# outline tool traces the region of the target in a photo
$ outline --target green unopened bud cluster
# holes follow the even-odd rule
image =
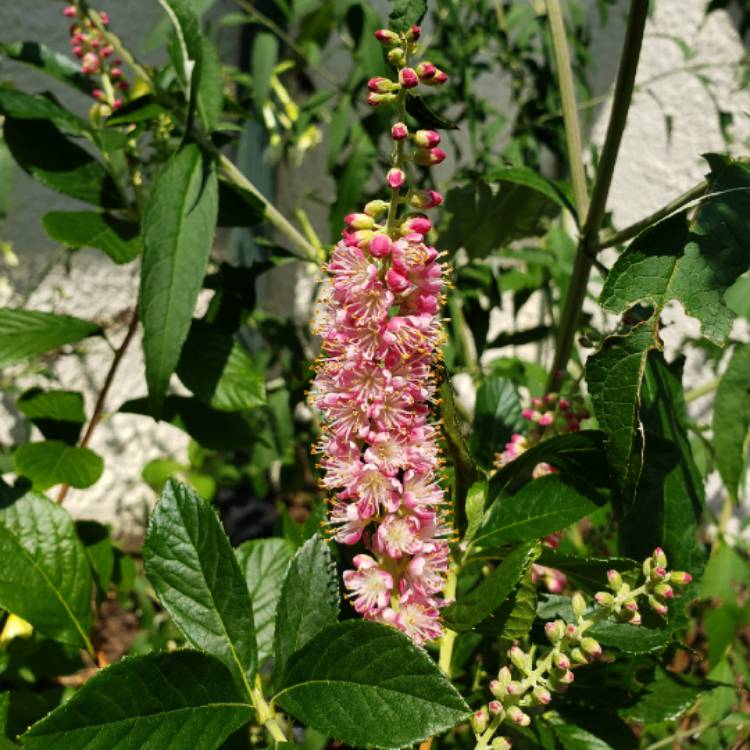
[[[505,750],[511,745],[506,738],[492,738],[504,720],[519,726],[529,726],[531,719],[529,711],[549,704],[553,693],[563,692],[575,680],[573,669],[589,663],[602,655],[601,646],[595,639],[585,634],[591,626],[609,617],[633,624],[640,624],[639,597],[645,597],[650,607],[663,616],[667,611],[666,601],[674,596],[671,584],[683,586],[692,580],[691,574],[681,571],[667,571],[667,559],[660,547],[643,564],[644,582],[636,588],[624,581],[619,571],[611,570],[607,573],[609,591],[596,592],[592,607],[581,592],[574,592],[570,603],[576,622],[568,624],[561,619],[547,622],[544,631],[550,646],[542,652],[534,645],[527,652],[517,645],[512,646],[507,653],[508,663],[500,669],[496,679],[491,681],[489,687],[494,699],[474,713],[471,724],[478,739],[476,750],[483,750],[491,745],[494,750]]]

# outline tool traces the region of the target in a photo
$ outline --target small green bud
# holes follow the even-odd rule
[[[653,566],[652,557],[647,557],[644,561],[642,567],[643,572],[644,576],[649,577],[651,570]]]
[[[495,737],[492,742],[491,746],[491,750],[510,750],[511,746],[511,742],[507,738],[501,737]]]
[[[573,595],[571,601],[571,605],[574,613],[577,618],[582,617],[585,612],[587,607],[585,598],[581,592],[576,591]]]
[[[674,596],[674,592],[671,586],[665,583],[660,583],[662,584],[657,584],[654,588],[654,593],[658,596],[663,599],[672,599]]]
[[[611,605],[615,599],[611,593],[601,591],[595,593],[594,599],[596,603],[600,606],[605,607]]]
[[[389,207],[389,203],[383,200],[372,200],[367,203],[364,208],[364,213],[376,219],[385,214]]]
[[[486,729],[489,719],[489,712],[486,706],[482,706],[481,708],[473,713],[470,721],[473,731],[478,735],[482,734]]]
[[[512,681],[512,674],[510,669],[506,665],[499,670],[497,683],[498,682],[499,686],[507,691],[507,687]]]
[[[609,586],[612,591],[617,592],[621,589],[623,583],[622,578],[620,574],[617,570],[611,569],[607,573],[608,583],[609,581]]]
[[[534,689],[533,694],[534,700],[540,705],[548,705],[551,701],[552,697],[550,691],[545,688],[541,686],[538,686]]]
[[[531,669],[531,657],[518,647],[514,645],[509,651],[508,655],[511,661],[520,671],[525,673]]]
[[[667,605],[660,601],[655,596],[648,596],[648,603],[652,610],[661,616],[666,616],[668,609]]]
[[[692,576],[688,573],[684,571],[672,571],[671,574],[670,580],[674,583],[678,585],[685,585],[689,584],[692,580]]]
[[[581,641],[581,648],[585,654],[595,658],[601,657],[602,650],[600,644],[594,639],[590,637],[584,637]]]
[[[566,654],[559,651],[555,651],[552,658],[554,665],[559,669],[564,671],[569,669],[570,665],[570,662]]]
[[[401,65],[405,63],[405,53],[402,47],[394,47],[388,51],[387,56],[388,62],[395,66]]]
[[[667,567],[667,559],[666,555],[663,550],[658,546],[654,551],[652,556],[655,564],[660,567],[665,568]]]
[[[507,715],[510,721],[511,721],[517,725],[524,727],[530,725],[530,717],[526,714],[517,706],[513,706],[508,709]]]
[[[562,640],[565,634],[565,623],[559,619],[545,624],[545,634],[550,642],[554,645],[555,644]]]
[[[570,657],[573,662],[579,664],[588,664],[589,660],[582,650],[576,646],[570,653]]]

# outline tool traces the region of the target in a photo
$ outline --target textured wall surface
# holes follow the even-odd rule
[[[653,16],[649,20],[636,92],[612,186],[610,204],[615,225],[622,227],[644,216],[695,184],[706,171],[700,153],[725,150],[717,109],[733,115],[731,150],[747,153],[750,136],[750,92],[737,90],[734,65],[746,53],[730,16],[722,11],[704,18],[705,0],[657,0]],[[132,267],[117,267],[99,254],[85,250],[61,262],[63,252],[44,235],[39,222],[44,211],[74,207],[74,202],[43,189],[19,173],[10,221],[1,229],[4,239],[11,241],[21,264],[9,272],[10,287],[0,291],[0,305],[25,303],[36,309],[73,313],[107,324],[115,346],[125,332],[127,310],[132,308],[138,275]],[[120,535],[136,535],[154,495],[140,478],[141,466],[150,458],[169,454],[183,460],[188,439],[175,428],[128,415],[108,415],[90,446],[105,457],[107,470],[97,485],[86,492],[70,491],[69,507],[80,516],[112,521]],[[611,10],[609,23],[594,38],[592,77],[597,98],[586,136],[589,145],[602,143],[606,126],[608,107],[624,26],[625,1]],[[67,48],[66,25],[49,0],[27,0],[2,6],[2,39],[38,38],[59,49]],[[94,338],[53,365],[52,374],[61,387],[85,391],[89,414],[112,355],[107,342]],[[161,13],[155,0],[101,1],[101,8],[108,10],[118,31],[135,48]],[[116,380],[108,405],[110,411],[127,399],[145,393],[139,343],[132,346]],[[283,205],[292,205],[306,179],[318,180],[320,154],[310,156],[301,174],[278,176]],[[676,309],[670,312],[674,324],[664,335],[669,355],[677,351],[686,332],[695,332],[697,327]],[[25,90],[43,90],[49,82],[21,66],[3,63],[0,75],[13,78]],[[6,442],[18,425],[7,398],[0,405],[0,442]],[[705,379],[705,368],[698,352],[688,356],[687,378],[691,386]],[[67,91],[56,91],[66,103],[81,110],[83,102]],[[225,60],[235,54],[236,39],[226,36]],[[492,323],[495,328],[506,327],[509,321],[500,314]],[[705,399],[694,404],[697,409],[706,409]],[[686,59],[684,44],[692,51]],[[33,384],[33,376],[22,383]]]

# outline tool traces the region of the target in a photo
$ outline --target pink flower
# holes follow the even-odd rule
[[[416,87],[419,83],[419,78],[415,70],[406,66],[399,71],[399,83],[405,88],[411,88]]]
[[[396,122],[391,128],[391,137],[395,140],[399,141],[404,139],[408,137],[409,132],[407,126],[401,122]]]
[[[406,177],[402,169],[394,168],[388,171],[387,176],[387,184],[393,189],[398,189],[404,185]]]
[[[353,558],[356,571],[348,570],[343,573],[343,580],[346,588],[354,594],[353,608],[358,612],[362,614],[372,615],[384,609],[390,602],[390,594],[393,588],[393,579],[390,573],[380,568],[375,560],[367,555],[361,554]]]

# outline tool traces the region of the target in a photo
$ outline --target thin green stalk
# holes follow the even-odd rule
[[[258,723],[265,727],[275,742],[288,742],[287,738],[277,720],[275,711],[271,705],[265,700],[259,675],[256,675],[256,683],[255,688],[251,690],[251,699],[256,712]]]
[[[556,390],[564,377],[573,348],[595,253],[597,239],[604,216],[608,195],[634,89],[635,79],[649,5],[648,0],[631,0],[630,10],[614,94],[611,115],[588,210],[580,237],[573,271],[559,326],[555,355],[547,390]]]
[[[689,403],[716,390],[721,380],[721,377],[717,377],[685,393],[685,399],[686,403]]]
[[[457,633],[450,629],[446,628],[440,641],[439,660],[439,666],[449,678],[452,676],[452,662],[453,650]],[[458,572],[458,567],[454,562],[450,567],[446,579],[444,594],[445,601],[452,601],[456,595]]]

